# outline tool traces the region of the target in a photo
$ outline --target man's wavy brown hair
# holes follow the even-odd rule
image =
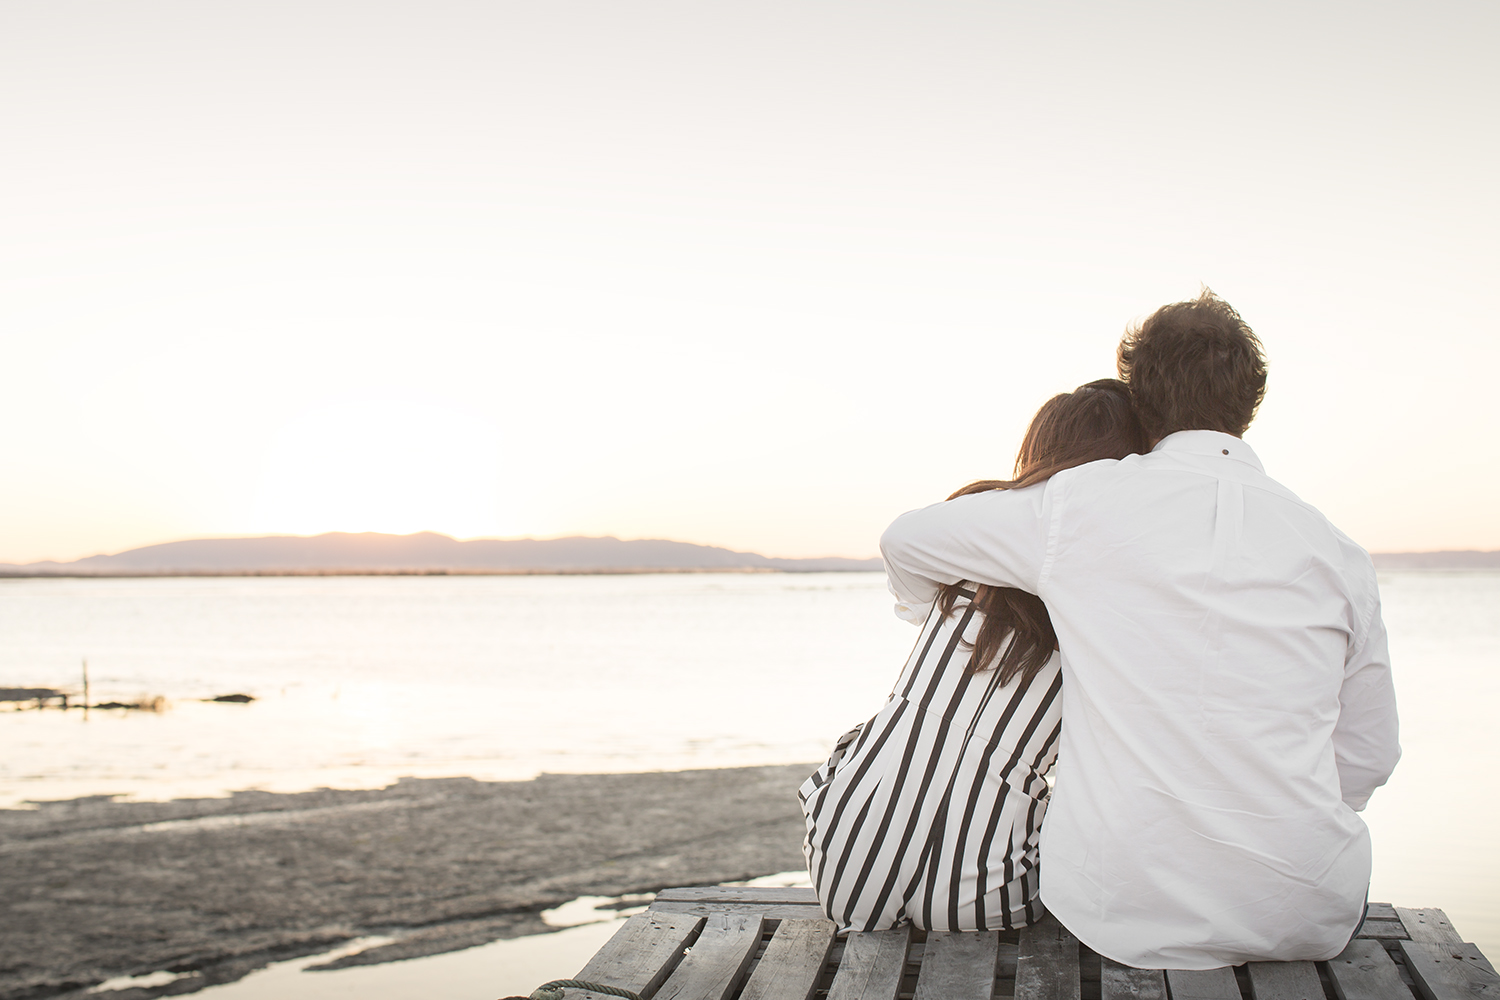
[[[1128,383],[1136,409],[1149,438],[1154,442],[1179,430],[1208,429],[1241,436],[1250,425],[1265,394],[1267,371],[1261,343],[1236,310],[1205,287],[1197,299],[1163,306],[1137,326],[1127,329],[1116,356],[1120,379]]]
[[[1055,396],[1042,405],[1030,423],[1017,457],[1014,480],[981,480],[957,490],[949,499],[988,490],[1024,488],[1041,482],[1061,471],[1098,460],[1121,458],[1147,450],[1147,439],[1132,406],[1129,388],[1121,380],[1105,379],[1083,385],[1072,392]],[[963,583],[942,586],[937,603],[944,616],[953,617],[958,598],[972,594],[970,603],[984,615],[968,664],[970,674],[997,668],[1002,686],[1017,677],[1028,685],[1057,647],[1056,632],[1041,598],[1014,588]]]

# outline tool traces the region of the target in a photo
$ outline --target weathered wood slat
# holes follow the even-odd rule
[[[1476,944],[1465,942],[1458,946],[1458,952],[1467,960],[1492,973],[1497,973],[1497,970],[1480,950]]]
[[[1168,970],[1166,976],[1173,1000],[1241,1000],[1239,986],[1232,968],[1223,967],[1215,969],[1202,971]]]
[[[1254,1000],[1325,1000],[1317,970],[1312,962],[1252,962],[1247,965]]]
[[[1419,956],[1446,956],[1450,959],[1474,966],[1490,974],[1497,974],[1497,969],[1479,949],[1477,945],[1469,942],[1410,942],[1399,945],[1403,953],[1411,962]]]
[[[1123,965],[1107,958],[1102,958],[1101,971],[1101,1000],[1167,1000],[1167,990],[1164,972],[1159,969],[1139,969]]]
[[[1500,997],[1500,978],[1471,944],[1446,942],[1401,941],[1398,945],[1406,960],[1408,970],[1416,983],[1419,993],[1427,1000],[1493,1000]]]
[[[1020,934],[1014,997],[1018,1000],[1080,1000],[1081,994],[1078,941],[1051,914],[1047,914],[1041,922],[1023,929]]]
[[[999,936],[997,932],[969,933],[929,932],[913,1000],[990,1000],[994,992],[995,978],[999,955]]]
[[[655,1000],[726,1000],[739,983],[760,941],[764,919],[758,914],[716,914],[706,918],[700,933],[691,950],[655,994]]]
[[[1398,919],[1393,904],[1378,902],[1371,902],[1367,904],[1367,919],[1390,920]]]
[[[657,894],[656,899],[660,901],[700,901],[764,903],[769,902],[818,905],[817,895],[811,887],[791,888],[779,887],[757,888],[737,886],[697,886],[665,889]]]
[[[1404,925],[1399,920],[1371,919],[1367,918],[1356,936],[1361,939],[1369,939],[1392,940],[1409,939],[1409,935]]]
[[[632,915],[574,978],[615,986],[648,995],[660,985],[674,969],[685,947],[694,940],[705,923],[704,918],[681,914],[658,914],[649,912]],[[574,996],[594,995],[576,991],[567,991]]]
[[[1350,943],[1341,954],[1327,963],[1330,979],[1339,1000],[1402,1000],[1410,994],[1401,979],[1397,967],[1378,940],[1360,938]]]
[[[816,988],[823,966],[832,947],[836,927],[830,920],[821,919],[783,919],[741,993],[741,1000],[810,1000]]]
[[[829,988],[828,1000],[895,1000],[900,989],[911,938],[910,925],[890,930],[870,933],[853,932],[848,936],[839,969]]]
[[[653,912],[669,912],[706,916],[729,913],[756,913],[767,919],[818,919],[825,917],[820,907],[797,904],[755,903],[732,903],[709,901],[668,901],[653,902],[649,909]]]
[[[1412,941],[1422,942],[1461,943],[1462,939],[1442,910],[1435,908],[1415,908],[1395,907],[1401,922],[1405,927]]]

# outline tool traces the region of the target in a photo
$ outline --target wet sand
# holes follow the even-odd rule
[[[619,775],[545,775],[528,782],[481,782],[466,778],[406,780],[383,790],[321,790],[293,795],[243,791],[228,798],[130,804],[95,798],[45,804],[35,811],[0,810],[0,1000],[69,996],[112,977],[165,970],[201,972],[171,985],[108,994],[124,1000],[182,993],[238,979],[266,963],[318,952],[353,937],[383,935],[398,941],[338,961],[339,966],[412,958],[548,930],[539,913],[580,895],[617,896],[676,886],[738,880],[800,868],[803,824],[794,791],[814,765]]]

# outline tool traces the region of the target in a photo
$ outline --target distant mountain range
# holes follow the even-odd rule
[[[882,560],[841,558],[781,559],[719,547],[656,539],[622,540],[611,536],[544,539],[486,539],[461,541],[431,531],[405,535],[333,532],[315,536],[277,536],[177,541],[60,563],[0,564],[0,576],[268,575],[351,574],[618,573],[672,571],[773,571],[796,572],[881,570]],[[1376,554],[1372,556],[1377,569],[1500,569],[1500,551],[1463,551]]]
[[[551,539],[487,539],[460,541],[431,531],[405,535],[333,532],[315,536],[280,536],[188,540],[147,546],[111,555],[99,555],[62,563],[0,564],[0,576],[257,575],[428,573],[601,573],[669,571],[865,571],[882,569],[881,560],[840,558],[784,559],[704,545],[657,539],[623,540],[612,537],[571,537]]]

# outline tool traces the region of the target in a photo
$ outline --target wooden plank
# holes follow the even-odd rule
[[[704,924],[704,918],[680,914],[655,914],[648,911],[631,916],[574,978],[616,986],[648,996],[671,974],[686,947],[695,940]]]
[[[1408,939],[1410,936],[1401,921],[1397,919],[1388,920],[1382,919],[1366,919],[1359,931],[1357,937],[1361,939],[1395,940]]]
[[[836,925],[827,919],[783,919],[751,975],[739,1000],[810,1000],[817,986],[822,969],[833,944]]]
[[[1424,1000],[1493,1000],[1500,997],[1500,978],[1472,945],[1466,948],[1462,942],[1454,943],[1411,941],[1402,941],[1397,943],[1405,958],[1408,970]]]
[[[999,955],[999,935],[995,932],[929,932],[913,1000],[992,1000]]]
[[[1101,1000],[1167,1000],[1166,980],[1162,969],[1139,969],[1123,965],[1101,956]]]
[[[693,901],[666,901],[651,903],[649,912],[679,913],[703,916],[733,913],[743,914],[754,913],[768,919],[819,919],[825,917],[820,907],[795,904],[776,904],[736,903]]]
[[[900,989],[911,938],[911,927],[906,925],[891,930],[868,933],[853,932],[848,935],[840,965],[827,995],[827,1000],[895,1000]]]
[[[1327,967],[1334,990],[1339,1000],[1406,1000],[1411,994],[1402,981],[1397,967],[1379,940],[1361,938],[1351,942],[1340,955],[1328,961]]]
[[[1168,970],[1166,976],[1173,1000],[1241,1000],[1241,994],[1233,969],[1227,966],[1215,969],[1202,971]]]
[[[1411,940],[1416,942],[1461,943],[1462,939],[1443,911],[1436,908],[1415,908],[1395,907],[1396,911]]]
[[[1469,942],[1411,942],[1412,953],[1446,953],[1450,958],[1474,965],[1490,973],[1497,973],[1496,969],[1479,949],[1477,945]],[[1403,946],[1403,953],[1409,950]]]
[[[800,888],[768,887],[763,888],[736,886],[698,886],[664,889],[655,896],[658,901],[696,901],[806,904],[817,905],[818,900],[814,889],[805,887]]]
[[[1391,903],[1371,902],[1367,906],[1367,919],[1388,920],[1398,919],[1395,909]]]
[[[761,939],[763,919],[759,914],[716,914],[706,918],[700,934],[688,953],[655,995],[656,1000],[726,1000],[739,984]]]
[[[1077,939],[1049,913],[1037,924],[1024,928],[1020,934],[1014,997],[1018,1000],[1081,1000],[1079,949]]]
[[[1312,962],[1300,961],[1296,962],[1252,962],[1247,965],[1253,1000],[1324,1000],[1324,994],[1316,968]]]
[[[1458,953],[1463,956],[1465,960],[1476,963],[1482,968],[1492,973],[1497,973],[1496,969],[1480,951],[1477,945],[1465,941],[1458,947]]]

